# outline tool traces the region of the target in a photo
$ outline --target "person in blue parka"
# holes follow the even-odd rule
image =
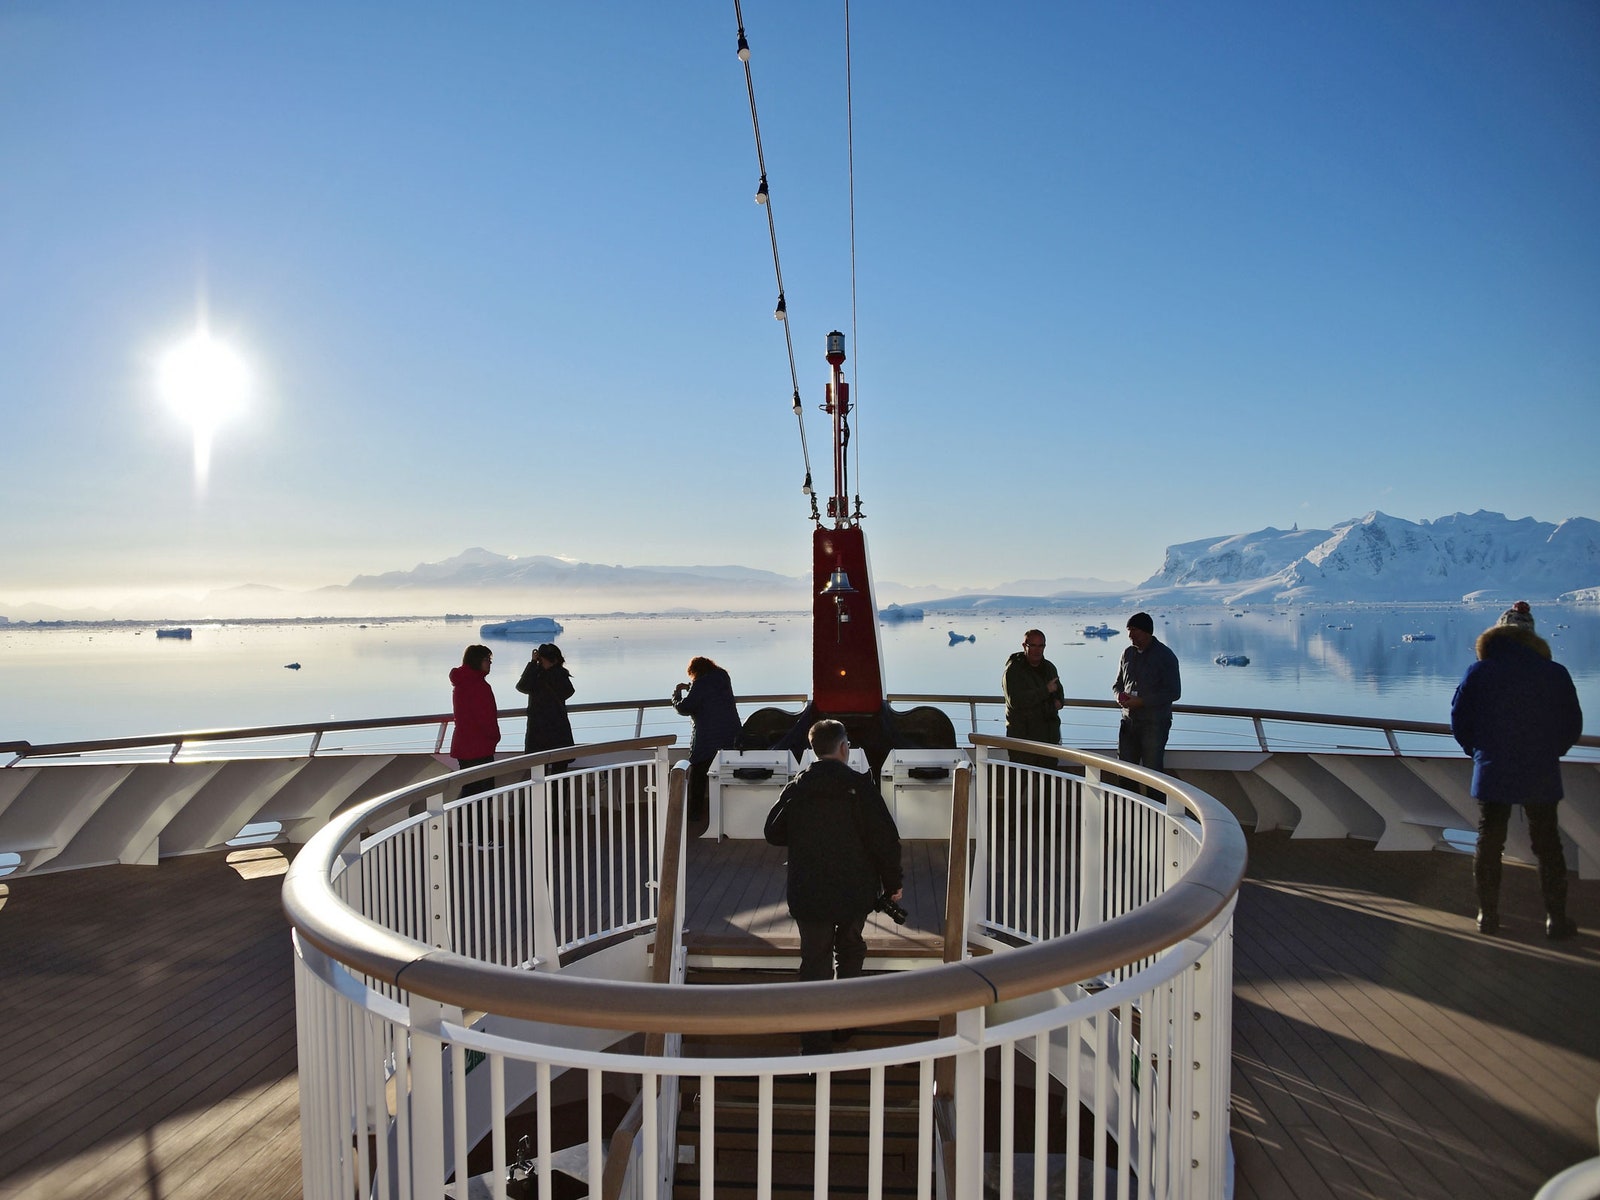
[[[1512,807],[1521,806],[1526,814],[1531,843],[1538,861],[1549,939],[1568,938],[1578,931],[1566,912],[1567,868],[1557,821],[1557,805],[1563,794],[1560,760],[1582,734],[1582,712],[1570,673],[1552,660],[1549,645],[1536,634],[1533,615],[1526,601],[1519,601],[1476,639],[1477,662],[1467,669],[1451,704],[1451,729],[1462,749],[1474,759],[1470,794],[1480,803],[1479,835],[1474,862],[1478,930],[1488,935],[1499,931],[1498,903],[1502,854]]]

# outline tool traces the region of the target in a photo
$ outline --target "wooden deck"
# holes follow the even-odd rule
[[[1393,1200],[1398,1197],[1526,1199],[1547,1176],[1595,1152],[1594,1108],[1600,1074],[1600,883],[1574,883],[1573,912],[1586,933],[1561,947],[1543,940],[1533,870],[1509,867],[1505,887],[1505,937],[1481,939],[1466,918],[1470,862],[1450,854],[1378,854],[1357,842],[1293,841],[1275,834],[1251,837],[1252,862],[1237,917],[1233,1135],[1240,1200]],[[223,1195],[271,1200],[300,1194],[291,957],[274,875],[244,879],[218,854],[144,867],[115,867],[14,881],[0,913],[0,1059],[6,1103],[0,1107],[0,1199],[39,1200],[91,1195],[108,1200],[200,1200]],[[718,875],[689,908],[690,927],[712,933],[714,911],[748,911],[750,932],[781,941],[788,935],[781,903],[781,852],[746,842],[743,866]],[[916,925],[942,892],[942,864],[912,848],[908,876]]]

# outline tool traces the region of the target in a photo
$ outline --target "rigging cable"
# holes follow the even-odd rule
[[[783,323],[792,387],[792,404],[799,431],[805,474],[802,492],[809,497],[812,521],[820,523],[809,457],[792,335],[787,317],[787,308],[775,225],[750,62],[750,49],[743,24],[740,0],[733,0],[737,26],[737,55],[743,66],[760,175],[755,202],[765,207],[778,292],[774,316]]]
[[[859,433],[859,417],[860,343],[857,326],[856,269],[856,231],[854,185],[853,136],[853,85],[849,0],[844,0],[845,63],[846,81],[848,191],[849,203],[851,340],[855,353],[852,370],[855,381],[856,398],[854,405]],[[859,443],[855,448],[855,468],[856,488],[854,512],[851,519],[858,522],[862,516],[860,497],[860,466]]]

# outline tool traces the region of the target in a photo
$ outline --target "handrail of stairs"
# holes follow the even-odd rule
[[[684,877],[686,771],[680,766],[672,771],[666,817],[656,925],[652,951],[651,982],[658,985],[671,982],[673,967],[682,944],[681,894]],[[635,1144],[643,1139],[643,1092],[636,1094],[609,1142],[601,1188],[601,1200],[618,1200],[629,1188],[629,1170],[639,1158],[634,1152]],[[666,1034],[656,1031],[646,1034],[645,1054],[657,1058],[665,1053]],[[651,1086],[660,1087],[659,1078]]]

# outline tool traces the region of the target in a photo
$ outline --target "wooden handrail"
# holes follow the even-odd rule
[[[603,1169],[600,1194],[603,1200],[619,1200],[631,1160],[633,1144],[642,1130],[643,1118],[643,1091],[641,1090],[634,1098],[610,1139]]]
[[[943,962],[960,962],[965,953],[966,941],[967,894],[970,848],[970,817],[969,806],[971,769],[962,764],[955,769],[952,785],[952,810],[945,911]]]
[[[671,772],[657,904],[656,928],[654,937],[651,982],[659,985],[671,982],[677,947],[677,915],[680,902],[679,881],[682,871],[684,801],[687,773],[681,766]],[[646,1038],[646,1054],[657,1055],[663,1054],[665,1034],[659,1031],[649,1033]]]

